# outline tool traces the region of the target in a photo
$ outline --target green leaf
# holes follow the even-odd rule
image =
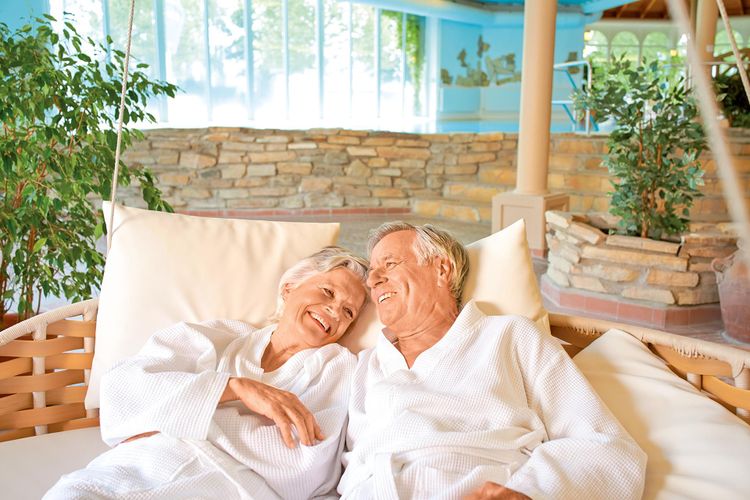
[[[39,238],[34,245],[31,253],[33,254],[38,252],[43,248],[47,241],[47,239],[45,238]]]

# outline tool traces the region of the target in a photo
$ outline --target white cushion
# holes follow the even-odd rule
[[[534,271],[526,237],[525,222],[521,219],[506,228],[467,246],[469,258],[469,270],[462,298],[464,303],[473,299],[484,313],[489,315],[514,314],[525,316],[536,322],[542,330],[549,333],[550,329],[548,315],[543,306],[542,299]],[[383,326],[377,318],[376,309],[372,303],[368,303],[350,332],[339,341],[354,352],[358,352],[375,344],[377,337]]]
[[[96,346],[86,404],[87,409],[99,407],[99,381],[102,374],[118,360],[136,353],[152,333],[180,321],[199,321],[218,318],[240,319],[262,327],[276,308],[278,282],[282,273],[293,264],[323,247],[335,243],[339,232],[339,223],[301,223],[207,218],[142,210],[117,205],[115,211],[112,246],[107,257],[97,316]],[[108,221],[109,203],[104,203],[104,213]]]
[[[56,483],[60,476],[85,467],[92,459],[109,449],[101,439],[99,428],[95,427],[55,433],[0,443],[0,483],[2,487],[2,498],[18,500],[38,500]]]
[[[750,426],[676,375],[638,339],[620,330],[610,330],[574,357],[575,362],[605,403],[648,456],[644,498],[747,499],[750,492]]]

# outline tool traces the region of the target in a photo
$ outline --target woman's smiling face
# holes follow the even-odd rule
[[[285,288],[283,294],[285,302],[284,310],[280,323],[294,332],[298,341],[311,347],[318,347],[335,342],[343,335],[362,309],[366,296],[365,287],[354,273],[346,268],[340,267],[324,273],[316,274],[294,287]]]

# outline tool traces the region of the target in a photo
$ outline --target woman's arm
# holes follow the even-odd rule
[[[314,416],[300,401],[298,397],[292,393],[284,391],[252,379],[240,377],[231,377],[228,382],[219,400],[219,404],[230,401],[239,400],[249,409],[274,421],[281,431],[283,439],[287,447],[294,448],[296,444],[292,432],[292,424],[296,429],[300,440],[304,445],[311,446],[315,444],[315,439],[321,440],[325,438]]]

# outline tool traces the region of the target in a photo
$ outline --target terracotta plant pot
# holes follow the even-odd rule
[[[716,275],[720,300],[721,313],[726,335],[730,338],[739,342],[750,343],[750,269],[740,256],[741,249],[726,257],[714,259],[711,264]]]
[[[19,319],[18,314],[14,313],[6,313],[4,316],[0,317],[0,330],[3,330],[18,323]]]

